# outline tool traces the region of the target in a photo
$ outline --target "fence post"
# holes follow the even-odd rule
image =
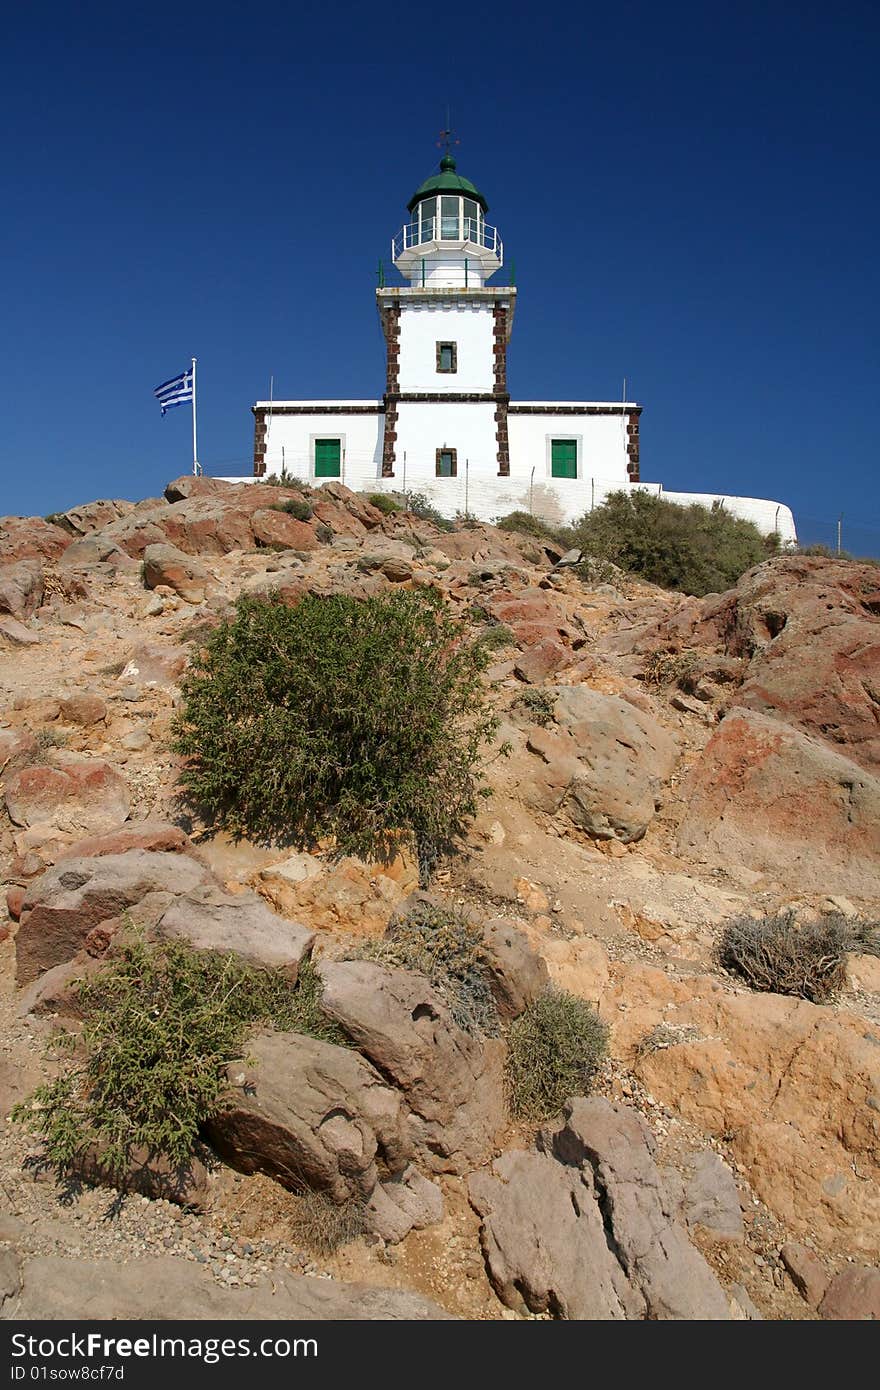
[[[837,555],[840,556],[842,549],[842,526],[843,516],[842,512],[839,516],[837,524]]]
[[[465,518],[469,518],[469,459],[466,458],[465,463]]]

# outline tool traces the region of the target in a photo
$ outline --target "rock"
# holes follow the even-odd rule
[[[22,647],[38,645],[40,641],[39,635],[25,626],[16,619],[7,616],[0,618],[0,640],[4,640],[10,645],[16,647]]]
[[[227,1162],[245,1173],[264,1172],[291,1190],[311,1189],[325,1192],[339,1204],[352,1197],[368,1199],[380,1178],[401,1175],[412,1151],[400,1095],[354,1050],[295,1033],[266,1033],[251,1039],[247,1045],[248,1065],[234,1064],[229,1068],[230,1097],[222,1111],[206,1126],[209,1140]]]
[[[58,558],[71,542],[72,537],[69,531],[40,517],[8,517],[0,517],[0,564],[11,564],[23,559],[38,559],[53,560]]]
[[[149,819],[144,821],[130,822],[107,834],[87,837],[63,848],[57,856],[58,860],[72,857],[83,858],[121,854],[132,849],[151,851],[184,852],[192,849],[188,837],[179,827],[156,820]]]
[[[130,1160],[126,1172],[120,1175],[111,1174],[95,1151],[91,1149],[75,1158],[71,1167],[71,1174],[91,1186],[107,1187],[123,1193],[137,1193],[152,1200],[165,1200],[193,1210],[202,1210],[206,1205],[208,1194],[208,1173],[203,1162],[194,1155],[184,1167],[174,1167],[164,1156],[151,1153],[145,1146],[135,1146],[130,1153]]]
[[[67,528],[84,536],[92,532],[97,531],[121,517],[129,514],[135,509],[134,504],[129,501],[120,499],[99,499],[67,510],[60,519]]]
[[[10,773],[28,760],[36,747],[36,741],[33,735],[27,730],[0,729],[0,773]]]
[[[35,1256],[23,1263],[21,1294],[7,1301],[1,1316],[17,1320],[31,1320],[172,1322],[179,1320],[269,1320],[283,1324],[291,1321],[388,1320],[441,1320],[450,1316],[430,1300],[409,1291],[371,1287],[275,1271],[254,1288],[226,1288],[185,1260],[172,1257],[145,1257],[124,1265],[116,1258],[89,1260],[82,1257]]]
[[[377,1184],[367,1205],[368,1217],[372,1231],[388,1244],[400,1243],[413,1229],[421,1230],[442,1220],[444,1215],[444,1203],[442,1190],[410,1164],[398,1177]]]
[[[880,994],[880,958],[871,955],[859,954],[853,954],[848,957],[847,964],[847,978],[849,987],[855,990],[871,993]]]
[[[701,1226],[716,1238],[741,1241],[744,1235],[742,1212],[738,1190],[730,1169],[718,1155],[709,1149],[689,1154],[685,1160],[686,1172],[682,1213],[688,1227]]]
[[[6,811],[15,825],[24,827],[45,824],[61,830],[87,833],[106,832],[119,827],[129,815],[130,801],[127,783],[120,773],[107,762],[98,758],[78,758],[67,756],[63,766],[41,765],[21,768],[5,780]]]
[[[816,1254],[797,1242],[787,1242],[780,1251],[780,1258],[798,1291],[809,1305],[815,1309],[821,1302],[828,1288],[829,1276],[822,1262]]]
[[[550,977],[544,960],[532,949],[527,936],[507,919],[497,918],[486,922],[483,933],[483,949],[485,961],[490,974],[491,988],[500,1017],[504,1019],[516,1018],[549,987]]]
[[[152,740],[146,726],[140,725],[123,736],[119,745],[127,752],[140,752],[150,748]]]
[[[369,863],[352,855],[336,860],[321,860],[313,856],[295,854],[280,864],[268,866],[262,870],[256,885],[261,895],[283,916],[293,916],[318,931],[339,931],[360,936],[381,936],[391,913],[418,884],[418,868],[413,852],[402,848],[391,862],[385,864]]]
[[[740,868],[770,875],[777,882],[796,890],[847,893],[868,897],[876,895],[880,857],[880,780],[816,740],[771,717],[736,708],[720,724],[693,770],[687,790],[688,808],[678,833],[679,851],[734,873]]]
[[[743,1285],[735,1283],[730,1286],[729,1292],[731,1303],[731,1317],[735,1320],[763,1320],[762,1315],[750,1297]]]
[[[670,776],[678,755],[677,745],[656,721],[621,698],[599,693],[586,686],[553,687],[558,733],[542,729],[531,729],[527,742],[529,750],[539,755],[547,769],[525,788],[525,800],[536,809],[564,813],[576,825],[597,839],[617,839],[625,844],[642,838],[660,803],[662,782]]]
[[[10,919],[17,922],[19,919],[26,892],[25,888],[17,885],[12,885],[7,891],[6,897],[7,909]]]
[[[830,1320],[880,1320],[880,1267],[852,1266],[845,1269],[833,1279],[819,1307],[820,1317]]]
[[[522,680],[531,684],[541,684],[562,667],[568,658],[568,652],[560,643],[550,640],[543,640],[528,648],[515,659],[514,668],[516,675]]]
[[[394,556],[389,556],[383,559],[380,568],[384,577],[391,583],[405,583],[413,578],[414,570],[413,565],[406,559]]]
[[[534,943],[546,962],[552,983],[557,987],[583,998],[597,1007],[603,998],[609,977],[609,966],[608,955],[601,943],[589,937],[566,940],[556,937],[546,936]]]
[[[318,542],[315,536],[314,526],[296,519],[293,515],[273,509],[262,509],[254,512],[250,518],[254,537],[258,545],[279,551],[288,550],[310,551],[318,548]]]
[[[60,701],[60,708],[61,718],[65,723],[86,726],[90,726],[105,720],[107,713],[107,707],[104,701],[97,695],[86,691]]]
[[[21,1271],[18,1257],[12,1249],[0,1250],[0,1309],[19,1294],[21,1287]]]
[[[164,912],[154,929],[155,938],[183,941],[195,949],[220,953],[234,953],[253,965],[282,970],[295,983],[302,960],[311,955],[315,935],[300,924],[274,914],[255,893],[227,893],[217,884],[202,882],[189,889]]]
[[[481,1241],[491,1282],[503,1303],[511,1308],[578,1320],[619,1320],[645,1317],[645,1302],[628,1281],[608,1241],[591,1174],[558,1162],[551,1155],[512,1151],[495,1160],[489,1170],[472,1174],[467,1185],[471,1203],[483,1219]]]
[[[10,565],[0,566],[0,613],[9,614],[13,618],[23,622],[34,614],[42,602],[44,589],[44,583],[42,566],[38,561],[29,559]]]
[[[187,854],[135,850],[91,858],[71,858],[60,861],[29,886],[22,906],[21,923],[16,938],[16,977],[19,985],[26,985],[47,969],[73,958],[82,948],[90,932],[134,907],[149,895],[157,893],[180,894],[194,889],[210,877],[207,871]]]
[[[505,1120],[503,1093],[503,1043],[494,1039],[479,1040],[458,1029],[446,1007],[423,976],[368,961],[323,962],[318,968],[324,985],[322,1006],[382,1073],[403,1091],[412,1113],[416,1145],[428,1165],[436,1171],[464,1172],[483,1161]]]
[[[653,1138],[639,1113],[597,1097],[574,1099],[566,1104],[564,1126],[544,1140],[559,1160],[575,1167],[592,1168],[598,1198],[609,1224],[612,1247],[626,1275],[644,1297],[649,1318],[703,1320],[730,1319],[727,1299],[710,1267],[690,1242],[674,1215],[673,1206],[653,1158]]]
[[[123,550],[111,539],[98,534],[85,536],[73,541],[60,558],[58,566],[66,572],[81,569],[90,569],[99,565],[107,566],[110,571],[131,570],[136,569],[136,561]]]
[[[161,584],[167,585],[185,601],[196,604],[204,601],[209,580],[208,570],[198,561],[169,544],[153,544],[147,546],[143,554],[143,575],[145,587],[154,589]]]
[[[185,649],[177,646],[148,643],[136,647],[119,677],[119,682],[137,681],[146,686],[169,686],[174,684],[188,663],[188,654]]]
[[[653,1096],[706,1134],[728,1139],[729,1150],[757,1195],[792,1233],[811,1236],[823,1244],[873,1256],[880,1243],[880,1032],[864,1018],[780,995],[727,991],[715,977],[691,973],[679,980],[644,964],[613,962],[602,1006],[603,1016],[613,1021],[611,1048]],[[679,1040],[664,1048],[645,1047],[660,1026]]]

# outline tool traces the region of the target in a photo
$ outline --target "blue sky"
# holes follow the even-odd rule
[[[289,4],[47,4],[37,1],[6,11],[0,108],[6,137],[6,205],[0,224],[4,276],[0,512],[49,512],[95,496],[147,497],[190,466],[188,411],[160,417],[151,388],[199,356],[201,456],[209,472],[250,471],[253,400],[266,396],[271,373],[276,397],[380,396],[383,385],[382,341],[373,299],[377,268],[415,187],[433,170],[447,101],[460,137],[459,168],[485,192],[516,269],[519,298],[509,366],[513,397],[610,399],[627,387],[643,404],[642,476],[674,488],[770,496],[791,503],[797,515],[880,529],[877,440],[878,302],[877,80],[880,19],[872,3],[585,4],[295,7]]]

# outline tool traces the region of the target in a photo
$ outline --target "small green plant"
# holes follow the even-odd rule
[[[313,510],[309,503],[303,498],[291,498],[281,502],[272,504],[271,509],[291,515],[300,522],[307,522],[313,517]]]
[[[482,930],[464,913],[431,902],[419,902],[401,919],[393,919],[384,937],[363,947],[359,957],[424,974],[449,1008],[455,1022],[468,1033],[495,1036],[499,1030],[498,1017],[484,958]]]
[[[485,649],[492,651],[514,645],[516,640],[513,632],[508,626],[498,623],[494,623],[483,630],[480,634],[478,640]]]
[[[513,709],[522,711],[529,721],[543,727],[549,727],[555,720],[555,703],[553,695],[548,691],[534,687],[529,687],[518,694],[513,703]]]
[[[68,741],[69,735],[67,731],[44,726],[36,732],[34,745],[28,756],[28,762],[32,765],[41,765],[50,762],[49,755],[53,749],[64,747]]]
[[[262,485],[294,488],[303,492],[309,491],[308,483],[288,472],[284,467],[280,474],[273,473],[258,480]]]
[[[326,1193],[306,1190],[297,1196],[290,1218],[291,1235],[295,1241],[317,1256],[327,1257],[366,1232],[367,1224],[365,1205],[354,1196],[343,1203],[335,1203]]]
[[[318,542],[322,544],[330,544],[333,538],[333,532],[331,527],[325,523],[319,523],[315,528],[315,536]]]
[[[481,749],[497,728],[482,680],[489,653],[472,641],[435,592],[420,589],[358,599],[345,595],[306,595],[292,608],[275,599],[240,598],[234,619],[221,623],[198,653],[181,683],[182,707],[174,725],[175,748],[186,760],[181,777],[186,791],[212,822],[253,838],[308,847],[332,837],[339,851],[383,860],[396,854],[402,836],[414,838],[424,872],[450,846],[476,811],[482,794]]]
[[[95,1151],[103,1168],[117,1180],[127,1172],[134,1149],[165,1158],[178,1172],[187,1170],[203,1123],[219,1109],[226,1089],[226,1067],[242,1056],[247,1034],[257,1024],[306,1033],[337,1043],[345,1039],[320,1010],[321,982],[310,962],[302,965],[296,987],[281,973],[252,967],[236,956],[220,957],[172,941],[150,943],[133,933],[103,970],[77,987],[77,1002],[84,1022],[77,1042],[70,1034],[60,1037],[72,1057],[61,1077],[37,1089],[29,1100],[15,1107],[13,1117],[43,1139],[47,1158],[60,1174],[69,1173],[84,1154]]]
[[[368,495],[367,499],[369,503],[380,511],[385,515],[390,515],[401,510],[402,506],[401,502],[392,495],[381,493],[373,493]]]
[[[522,511],[515,511],[495,521],[496,526],[503,531],[521,534],[540,539],[547,539],[558,542],[559,534],[559,529],[554,527],[529,513]]]
[[[847,957],[850,952],[880,956],[880,924],[858,922],[837,913],[826,913],[813,922],[798,922],[791,911],[758,919],[742,916],[732,919],[723,928],[718,947],[718,960],[724,968],[742,978],[755,990],[791,995],[818,1003],[831,998],[845,986]]]
[[[455,523],[442,515],[430,502],[426,495],[418,493],[405,493],[407,510],[419,519],[431,523],[440,530],[448,532],[455,530]]]
[[[507,1088],[509,1109],[514,1117],[530,1122],[543,1122],[557,1115],[568,1098],[586,1094],[606,1051],[608,1030],[593,1008],[583,1000],[562,990],[550,989],[533,1002],[511,1025],[508,1033]]]

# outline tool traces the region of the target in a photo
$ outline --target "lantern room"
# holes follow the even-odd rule
[[[414,287],[451,288],[479,288],[503,265],[503,246],[497,229],[486,222],[488,206],[485,198],[471,182],[458,174],[454,157],[447,152],[440,161],[440,172],[423,183],[407,204],[409,218],[392,242],[392,258],[399,271]]]

